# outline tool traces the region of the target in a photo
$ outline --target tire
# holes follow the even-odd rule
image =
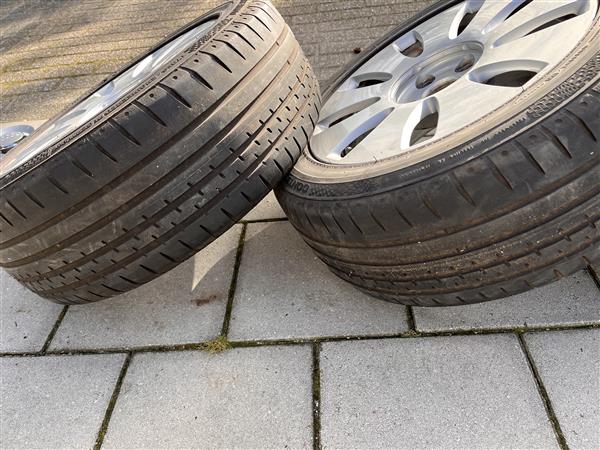
[[[44,149],[33,159],[4,175],[0,180],[0,265],[30,290],[57,303],[74,304],[92,302],[127,292],[174,268],[216,239],[246,214],[285,176],[299,156],[317,119],[320,91],[315,77],[293,34],[274,7],[267,1],[244,0],[231,2],[209,13],[165,40],[158,48],[208,18],[219,17],[212,29],[180,54],[166,67],[55,145]]]
[[[277,190],[277,196],[290,221],[325,264],[339,277],[372,296],[388,301],[417,306],[445,306],[470,304],[506,297],[552,282],[600,261],[600,29],[597,10],[592,27],[573,53],[510,104],[452,137],[431,142],[431,148],[439,148],[437,155],[407,165],[399,158],[343,166],[318,160],[309,146],[285,182]],[[416,26],[457,4],[454,0],[438,3],[384,37],[341,73],[323,95],[323,112],[331,96],[355,71],[387,45]]]

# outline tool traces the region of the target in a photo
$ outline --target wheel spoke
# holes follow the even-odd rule
[[[423,105],[422,101],[398,106],[359,144],[344,159],[344,163],[352,163],[367,159],[375,161],[384,159],[400,153],[402,149],[408,147],[410,143],[410,136],[421,115],[420,110]]]
[[[402,73],[408,70],[417,62],[421,59],[421,55],[413,57],[407,56],[400,51],[405,49],[394,44],[386,47],[365,63],[355,72],[354,77],[363,77],[375,73],[387,73],[392,75]],[[414,41],[403,36],[395,42],[408,42],[407,47]]]
[[[560,50],[552,46],[542,45],[558,33],[562,34],[561,44],[563,49],[573,48],[577,43],[580,38],[577,34],[568,32],[570,27],[575,26],[583,26],[587,19],[585,16],[577,16],[566,21],[541,30],[528,35],[513,34],[511,33],[506,35],[499,41],[499,45],[487,49],[477,65],[482,65],[511,60],[536,61],[548,64],[557,59],[563,57]]]
[[[462,77],[449,87],[435,95],[438,105],[438,124],[436,132],[436,139],[450,134],[480,120],[487,112],[492,111],[506,103],[507,96],[517,96],[523,89],[519,87],[510,87],[490,85],[470,80],[466,77]]]
[[[424,43],[424,55],[429,55],[439,47],[439,45],[446,42],[453,37],[453,32],[457,27],[464,14],[465,2],[447,9],[437,15],[435,21],[427,21],[417,26],[414,30],[422,39]]]
[[[513,0],[506,2],[495,0],[473,0],[471,3],[471,9],[478,11],[465,29],[464,34],[473,37],[477,37],[482,34],[485,34],[506,20],[506,18],[526,0]]]
[[[499,40],[506,41],[515,39],[521,37],[538,28],[556,19],[573,14],[574,15],[579,15],[589,8],[588,0],[569,0],[565,2],[552,0],[533,0],[525,5],[515,13],[504,20],[493,23],[488,31],[493,45],[500,45]]]
[[[348,115],[359,111],[378,101],[389,88],[389,81],[376,85],[354,89],[350,88],[336,91],[329,99],[323,107],[320,113],[319,126],[328,127],[332,123]]]
[[[335,159],[341,159],[346,151],[346,148],[359,138],[377,127],[393,110],[393,106],[386,100],[380,100],[375,103],[327,128],[318,127],[311,140],[312,151],[317,158],[322,160]]]

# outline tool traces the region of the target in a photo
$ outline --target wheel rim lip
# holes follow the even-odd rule
[[[47,122],[5,153],[0,155],[0,179],[35,158],[41,152],[67,137],[92,119],[113,106],[122,98],[130,94],[139,86],[166,68],[181,54],[209,32],[219,22],[220,14],[208,17],[201,22],[185,30],[144,57],[127,68],[118,75],[105,83],[76,104],[51,121]]]
[[[434,157],[448,150],[441,145],[433,145],[433,147],[437,147],[436,154],[431,155],[432,144],[436,144],[450,135],[448,133],[425,142],[409,146],[386,156],[382,158],[376,158],[369,155],[363,158],[354,158],[349,161],[343,160],[336,155],[330,158],[329,149],[319,150],[315,137],[329,127],[320,120],[317,124],[315,135],[313,135],[307,156],[318,163],[349,168],[353,166],[371,165],[401,156],[403,161],[411,160],[415,162],[408,162],[409,166],[421,159],[418,155],[420,149],[427,149],[428,158]],[[348,90],[348,82],[355,77],[362,74],[361,70],[386,49],[391,47],[403,37],[424,24],[435,22],[438,15],[451,9],[459,9],[468,2],[453,1],[429,10],[429,14],[407,27],[388,36],[385,40],[369,51],[368,56],[361,60],[352,72],[346,72],[335,80],[325,95],[326,100],[322,108],[325,110],[328,103],[340,91]],[[537,74],[520,90],[513,95],[503,104],[481,115],[479,119],[491,114],[505,106],[535,84],[535,80],[545,77],[555,67],[563,62],[565,57],[576,47],[569,46],[567,50],[553,61],[551,65],[546,65],[542,68],[537,68],[536,61],[530,61],[530,66],[537,70]],[[598,8],[598,0],[590,0],[577,17],[586,17],[587,22],[585,27],[577,29],[577,40],[579,44],[594,23]],[[391,82],[393,87],[389,88],[387,97],[391,97],[396,91],[400,83],[396,75]],[[476,120],[455,129],[456,133],[471,127]],[[575,5],[578,1],[574,0],[553,8],[549,6],[548,10],[553,10],[563,6]],[[471,33],[462,40],[465,42],[472,40]],[[326,122],[329,115],[322,114],[321,118]],[[476,68],[476,64],[466,72],[470,73]],[[461,41],[452,39],[454,46]],[[490,41],[480,43],[487,47]],[[503,5],[507,5],[511,2],[505,1]],[[403,158],[409,154],[411,158]],[[584,2],[579,1],[578,7]],[[376,94],[383,97],[387,96],[380,94]],[[366,101],[362,97],[360,101]]]

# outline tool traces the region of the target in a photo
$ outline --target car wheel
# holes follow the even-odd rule
[[[274,7],[267,1],[232,1],[189,24],[49,122],[16,147],[2,151],[0,159],[0,265],[38,295],[62,303],[87,303],[120,294],[143,284],[173,268],[216,239],[254,207],[291,169],[311,133],[319,104],[319,89],[314,74],[292,33]]]
[[[319,256],[338,276],[375,297],[408,305],[435,306],[470,304],[509,296],[556,280],[600,261],[600,29],[597,0],[548,1],[470,0],[439,2],[390,33],[363,54],[337,77],[325,94],[323,107],[311,142],[284,185],[278,189],[278,196],[292,223]]]

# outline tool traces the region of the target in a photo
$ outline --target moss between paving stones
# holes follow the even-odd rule
[[[201,349],[211,354],[218,354],[228,350],[232,348],[231,344],[228,340],[226,336],[220,336],[214,340],[208,341],[202,344]]]

